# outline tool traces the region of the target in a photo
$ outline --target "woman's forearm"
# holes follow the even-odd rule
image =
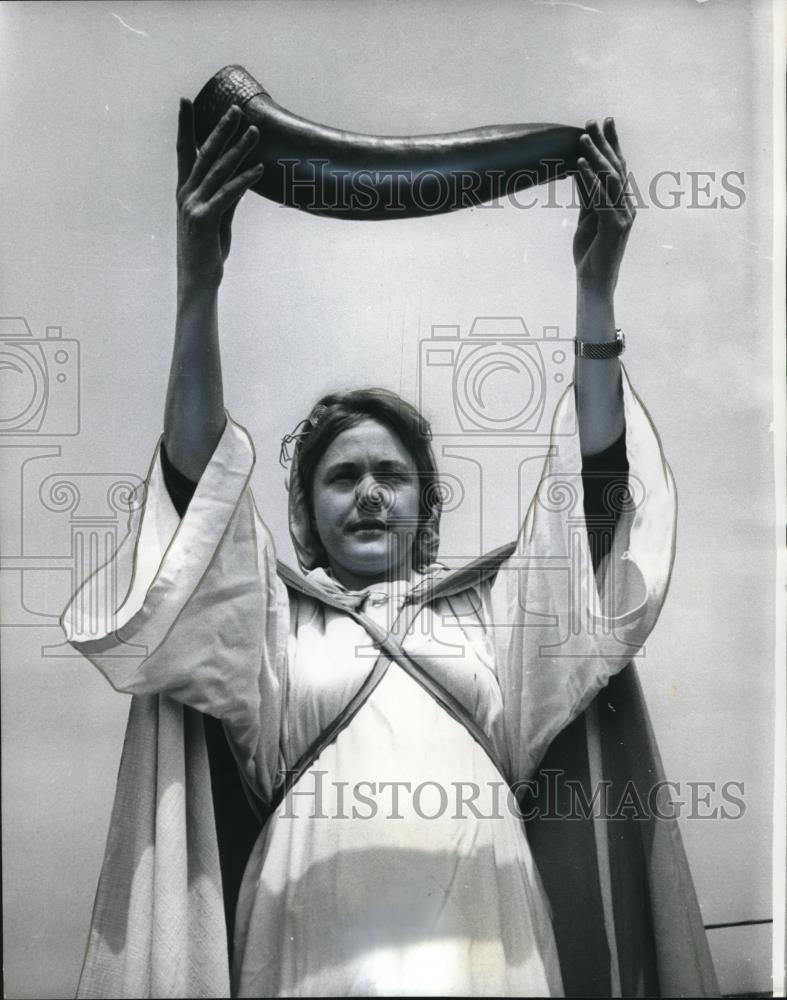
[[[165,408],[164,441],[168,457],[177,470],[192,480],[199,480],[223,432],[226,421],[224,406],[218,327],[218,284],[203,282],[188,278],[180,278],[178,285],[176,333]]]
[[[575,386],[582,457],[593,455],[605,450],[621,436],[625,426],[623,404],[621,371],[618,358],[600,360],[575,357]],[[577,290],[577,306],[576,335],[579,340],[595,343],[613,342],[616,337],[613,295],[611,291],[580,285]]]
[[[584,153],[577,161],[577,184],[581,207],[573,245],[574,260],[577,273],[577,303],[576,336],[581,341],[599,344],[615,341],[614,293],[623,256],[636,211],[628,186],[628,173],[613,119],[607,117],[602,128],[597,121],[589,121],[580,140]],[[625,427],[621,368],[617,357],[603,360],[577,357],[575,364],[575,387],[581,450],[584,459],[605,450],[623,434]]]

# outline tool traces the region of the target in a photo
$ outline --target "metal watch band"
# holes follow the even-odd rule
[[[622,354],[625,348],[625,335],[618,329],[616,332],[616,338],[613,342],[598,343],[582,341],[575,339],[575,355],[584,358],[599,360],[614,358]]]

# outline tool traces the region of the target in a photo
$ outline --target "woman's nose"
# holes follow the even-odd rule
[[[384,509],[389,509],[393,504],[392,492],[389,486],[369,474],[359,481],[356,490],[356,501],[360,509],[372,512],[378,512]]]

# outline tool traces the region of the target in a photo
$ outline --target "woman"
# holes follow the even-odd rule
[[[217,896],[235,920],[231,976],[232,995],[562,995],[564,983],[547,898],[510,787],[532,778],[548,747],[641,646],[659,614],[673,562],[674,486],[653,429],[614,356],[577,359],[576,387],[560,401],[553,429],[560,439],[516,544],[455,575],[435,562],[439,523],[438,474],[420,415],[395,395],[376,390],[324,398],[285,443],[293,447],[289,499],[292,536],[305,578],[276,565],[274,545],[257,512],[247,484],[254,459],[248,435],[224,412],[216,302],[238,202],[259,174],[242,163],[258,137],[253,126],[236,138],[239,113],[231,109],[199,151],[194,144],[192,107],[183,101],[178,134],[178,315],[162,445],[153,461],[145,500],[115,561],[130,585],[111,632],[99,637],[68,611],[63,622],[70,639],[118,688],[135,696],[80,995],[227,995],[227,953]],[[613,290],[635,211],[625,192],[625,167],[613,123],[589,123],[579,170],[605,197],[582,208],[574,248],[578,283],[577,340],[596,345],[615,341]],[[596,577],[585,519],[554,500],[554,486],[577,485],[593,459],[611,450],[640,486],[642,501],[623,510]],[[234,837],[236,866],[250,813],[259,819],[235,910],[225,836]],[[250,810],[225,828],[236,773],[240,773]],[[235,763],[229,771],[208,718],[220,720]],[[198,714],[203,712],[210,737],[207,752]],[[224,843],[223,893],[218,854]],[[577,413],[579,435],[567,433]]]

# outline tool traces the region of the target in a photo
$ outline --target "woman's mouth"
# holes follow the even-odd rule
[[[387,527],[386,523],[379,519],[363,519],[349,526],[347,530],[353,533],[386,531]]]

